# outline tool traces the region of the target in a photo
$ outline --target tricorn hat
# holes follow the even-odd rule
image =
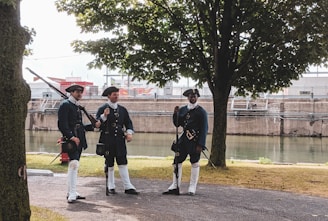
[[[187,90],[183,93],[183,97],[184,96],[188,97],[190,94],[195,95],[197,95],[199,98],[200,96],[198,89],[189,89]]]
[[[82,93],[84,91],[84,87],[81,86],[76,84],[74,84],[65,89],[67,93],[68,92],[73,92],[77,90],[80,90]]]
[[[109,95],[113,92],[117,92],[120,90],[114,86],[112,86],[107,88],[106,88],[102,94],[102,96],[108,97],[107,96]]]

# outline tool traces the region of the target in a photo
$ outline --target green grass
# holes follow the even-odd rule
[[[259,159],[259,163],[262,164],[272,164],[272,163],[271,159],[263,157],[260,157]]]
[[[59,214],[48,209],[34,206],[31,206],[31,216],[30,220],[33,221],[68,221],[68,219],[64,217]]]

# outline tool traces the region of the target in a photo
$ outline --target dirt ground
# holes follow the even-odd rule
[[[66,200],[66,194],[67,190],[65,174],[54,174],[54,176],[42,176],[28,175],[28,181],[30,200],[31,205],[48,208],[61,214],[73,221],[133,221],[137,220],[148,221],[178,221],[182,220],[215,221],[282,221],[286,220],[301,221],[328,221],[328,199],[295,194],[283,192],[241,188],[217,185],[211,185],[199,184],[195,196],[184,195],[188,187],[187,183],[182,183],[180,196],[162,195],[162,192],[166,190],[170,183],[165,181],[138,179],[131,179],[132,182],[140,193],[139,195],[128,195],[124,193],[120,179],[116,179],[116,183],[118,194],[107,196],[105,194],[105,177],[78,177],[78,191],[81,195],[86,196],[86,200],[79,200],[75,203],[69,205]]]

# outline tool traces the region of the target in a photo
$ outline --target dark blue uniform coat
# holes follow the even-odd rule
[[[109,152],[111,157],[122,157],[127,155],[126,143],[125,138],[125,131],[129,129],[133,131],[133,125],[126,108],[118,104],[118,108],[116,109],[109,107],[108,103],[104,103],[98,110],[96,116],[97,120],[100,120],[102,123],[100,128],[101,132],[99,140],[99,143],[105,143],[106,148]],[[100,118],[106,108],[110,108],[110,114],[107,116],[107,120],[105,122]]]
[[[83,124],[82,123],[82,115],[81,111],[78,106],[74,104],[67,99],[63,101],[62,102],[58,110],[58,127],[64,138],[68,140],[74,136],[79,138],[80,140],[80,144],[78,148],[79,152],[78,158],[81,153],[82,149],[86,149],[87,147],[87,143],[85,135],[85,129]],[[70,154],[70,159],[75,158],[77,157]]]
[[[188,110],[187,105],[180,108],[178,114],[178,120],[176,112],[173,115],[173,122],[176,127],[181,126],[183,127],[183,133],[180,137],[178,143],[179,150],[180,154],[179,161],[180,162],[184,161],[187,155],[189,154],[191,163],[199,162],[200,154],[196,152],[196,146],[199,145],[204,149],[206,149],[206,138],[208,130],[208,122],[207,113],[202,107],[198,105],[194,109]],[[193,137],[192,139],[188,138],[188,131]]]

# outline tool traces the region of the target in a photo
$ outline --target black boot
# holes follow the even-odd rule
[[[85,199],[87,198],[79,195],[78,194],[76,198],[77,200],[80,199]],[[67,193],[66,199],[68,199],[68,195],[70,194]]]
[[[162,193],[164,195],[180,195],[179,190],[180,189],[170,189]]]
[[[114,190],[116,189],[110,189],[106,188],[106,196],[108,196],[110,194],[115,194],[118,193]]]
[[[138,192],[134,189],[128,189],[126,190],[125,191],[126,194],[138,195],[140,193]]]

